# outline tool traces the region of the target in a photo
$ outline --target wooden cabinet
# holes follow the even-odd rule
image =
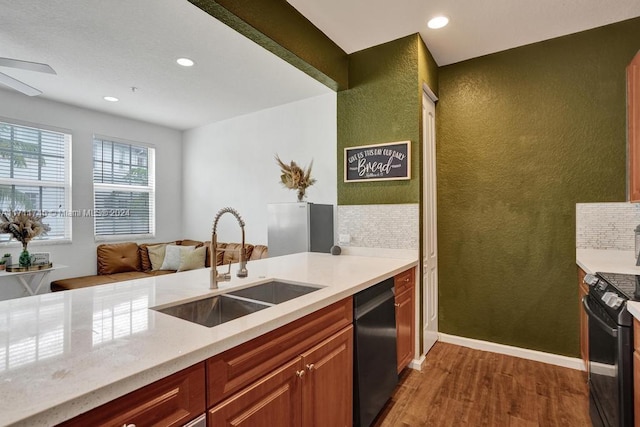
[[[233,426],[241,427],[246,426],[278,426],[287,427],[300,426],[302,415],[300,409],[301,405],[300,376],[303,372],[300,357],[296,359],[232,396],[210,410],[208,416],[208,426]]]
[[[173,426],[181,426],[205,412],[205,363],[200,363],[191,367],[151,384],[65,422],[59,425],[65,427],[76,426],[80,427],[91,426],[109,426],[120,427],[128,425],[146,426],[150,425]]]
[[[396,317],[397,337],[397,360],[398,364],[397,369],[399,373],[410,363],[414,356],[415,350],[415,301],[414,297],[415,289],[415,269],[412,268],[394,277]]]
[[[293,359],[342,329],[353,324],[353,299],[349,297],[245,343],[226,351],[207,360],[207,407],[213,406]]]
[[[209,426],[301,426],[350,426],[352,422],[353,364],[353,298],[347,298],[325,308],[211,358],[207,362],[207,383],[209,414]]]
[[[349,297],[188,368],[65,422],[60,426],[115,426],[134,425],[181,426],[209,410],[207,416],[208,426],[350,426],[352,422],[353,366],[353,299]]]
[[[640,322],[636,319],[634,319],[634,350],[633,359],[634,381],[633,380],[634,388],[634,423],[635,427],[640,427],[640,411]]]
[[[303,426],[325,426],[346,427],[352,425],[353,387],[353,327],[349,326],[302,355],[302,364],[308,374],[303,377],[302,402]]]
[[[583,307],[582,298],[587,295],[589,291],[588,287],[584,282],[584,278],[586,274],[582,269],[578,267],[578,294],[579,316],[580,338],[580,354],[585,366],[586,371],[588,374],[589,360],[589,346],[588,323],[588,316]]]
[[[276,426],[280,427],[299,426],[327,426],[346,427],[352,424],[352,377],[353,349],[353,327],[349,326],[303,354],[225,400],[210,410],[208,423],[209,427],[234,426]]]
[[[627,143],[628,147],[627,158],[628,192],[629,201],[636,202],[640,202],[640,53],[639,51],[627,68]]]

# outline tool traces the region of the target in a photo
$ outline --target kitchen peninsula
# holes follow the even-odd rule
[[[248,264],[249,277],[244,279],[233,277],[230,282],[221,283],[218,290],[209,290],[209,268],[162,276],[0,302],[0,351],[6,355],[0,369],[0,425],[50,426],[62,422],[274,330],[344,299],[383,280],[417,266],[417,257],[394,258],[303,253],[253,261]],[[319,286],[319,290],[211,328],[204,327],[151,309],[165,307],[258,284],[272,279]]]

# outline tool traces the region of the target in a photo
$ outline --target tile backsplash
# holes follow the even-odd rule
[[[374,248],[405,249],[419,249],[419,204],[386,204],[384,205],[341,205],[337,206],[338,228],[338,234],[350,234],[351,241],[347,244],[338,243],[343,246]]]
[[[640,204],[632,203],[577,203],[576,208],[576,247],[580,249],[601,249],[634,250],[634,230],[640,223]]]

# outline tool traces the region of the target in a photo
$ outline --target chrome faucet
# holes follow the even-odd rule
[[[239,213],[234,209],[230,207],[224,207],[216,215],[213,222],[210,252],[211,277],[210,282],[210,289],[218,289],[218,281],[230,281],[230,273],[218,273],[216,263],[217,265],[217,225],[221,216],[226,213],[230,213],[236,217],[241,228],[242,233],[242,237],[239,261],[239,268],[237,272],[237,277],[247,277],[248,273],[246,266],[245,232],[244,228],[245,224]]]

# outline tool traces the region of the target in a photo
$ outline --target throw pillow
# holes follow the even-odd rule
[[[206,247],[202,246],[195,249],[191,253],[182,252],[180,265],[177,271],[184,271],[203,268],[205,267]]]
[[[97,269],[99,275],[113,274],[126,272],[141,271],[138,249],[138,245],[133,242],[124,242],[126,243],[103,244],[98,245],[97,250]]]
[[[167,245],[165,244],[159,244],[155,245],[151,245],[147,246],[148,255],[151,263],[151,270],[160,270],[163,264],[165,256],[165,253]]]
[[[195,248],[192,246],[187,246],[167,245],[166,247],[164,260],[160,269],[161,270],[178,270],[180,265],[181,257],[182,253],[189,253],[193,252]]]

